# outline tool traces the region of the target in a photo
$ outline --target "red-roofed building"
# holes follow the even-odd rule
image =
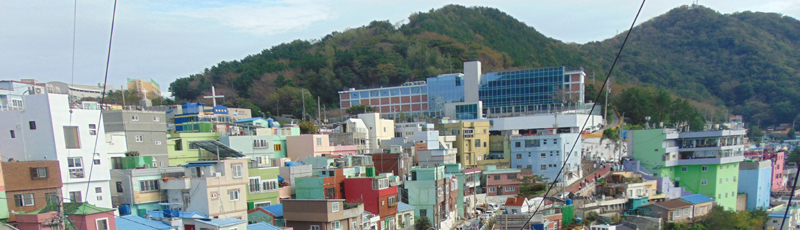
[[[523,197],[509,197],[511,198],[507,198],[507,200],[505,204],[505,208],[509,215],[510,214],[517,214],[528,213],[530,205],[528,199]]]

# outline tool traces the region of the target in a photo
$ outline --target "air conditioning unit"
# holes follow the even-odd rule
[[[222,173],[220,172],[215,172],[214,176],[215,174],[215,177],[221,177],[222,175]]]
[[[35,90],[35,94],[43,94],[43,89],[41,88],[36,88]]]

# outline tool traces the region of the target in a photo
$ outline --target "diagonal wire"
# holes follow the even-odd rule
[[[795,178],[789,198],[785,212],[781,222],[781,226],[780,226],[779,230],[782,230],[784,226],[786,219],[787,215],[789,215],[789,211],[793,205],[792,204],[792,200],[794,196],[798,180],[798,176],[796,175],[800,175],[800,167],[798,167]]]
[[[643,0],[626,36],[617,54],[611,67],[610,68],[602,86],[601,89],[605,88],[617,62],[633,29],[646,0]],[[573,156],[574,149],[576,145],[580,140],[581,136],[578,135],[570,151],[559,170],[554,181],[550,185],[544,195],[546,197],[554,186],[558,180],[558,178],[561,174],[568,161],[569,157]],[[537,206],[536,210],[530,215],[533,217],[539,210],[545,202],[543,199]],[[526,222],[522,225],[523,227],[519,230],[523,230],[530,221],[533,218],[527,218]],[[589,121],[589,117],[588,115],[580,131],[584,129]],[[592,114],[597,104],[594,104],[591,109],[589,114]],[[602,90],[598,92],[597,98],[601,97]]]
[[[111,27],[108,46],[107,55],[107,60],[105,68],[104,80],[103,85],[103,89],[101,99],[101,103],[104,101],[108,78],[108,74],[110,62],[111,49],[112,45],[115,20],[117,5],[117,0],[115,0],[114,3],[112,17]],[[89,174],[87,182],[86,194],[84,196],[84,200],[88,199],[89,190],[91,185],[91,178],[93,174],[94,162],[96,156],[98,143],[100,135],[99,132],[96,137],[92,154],[92,162],[90,163],[90,167]],[[97,128],[99,130],[102,124],[102,107],[98,117]],[[81,222],[80,230],[83,226],[83,222]]]

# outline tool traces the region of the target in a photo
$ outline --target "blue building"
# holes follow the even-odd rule
[[[208,108],[204,103],[194,103],[186,102],[181,104],[180,114],[174,114],[174,119],[175,127],[177,132],[183,132],[184,128],[181,124],[185,123],[203,121],[207,121],[217,123],[227,123],[235,121],[229,113],[227,107],[220,105]],[[166,113],[177,113],[173,110]]]
[[[459,73],[457,74],[445,74],[433,77],[427,79],[428,93],[428,106],[430,115],[438,117],[444,116],[445,108],[445,103],[464,102],[464,86],[463,81],[464,75]]]
[[[752,210],[762,208],[769,208],[771,185],[772,166],[770,160],[763,161],[745,161],[740,163],[739,172],[738,191],[747,194],[747,210]]]
[[[580,167],[581,155],[579,154],[582,147],[580,141],[572,148],[575,141],[580,134],[576,133],[563,133],[559,134],[554,130],[545,130],[545,132],[549,131],[552,133],[541,133],[537,135],[532,134],[528,135],[516,135],[510,137],[510,163],[511,168],[527,168],[532,170],[533,174],[546,177],[550,180],[555,179],[562,164],[567,163],[558,181],[562,183],[570,184],[583,176]],[[567,154],[572,150],[573,155],[567,159]]]

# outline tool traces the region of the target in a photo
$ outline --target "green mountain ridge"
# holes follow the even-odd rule
[[[302,89],[306,89],[314,96],[306,96],[306,110],[315,115],[317,95],[326,107],[338,107],[338,91],[345,89],[398,85],[404,82],[420,80],[443,73],[461,72],[463,61],[481,60],[484,72],[551,66],[583,67],[587,72],[596,74],[598,83],[604,78],[624,38],[625,32],[606,40],[579,45],[549,38],[505,13],[493,8],[449,5],[440,9],[412,14],[407,24],[397,27],[386,21],[374,21],[366,26],[341,32],[334,32],[315,42],[295,40],[235,61],[224,61],[198,74],[178,79],[169,86],[176,99],[202,101],[202,95],[208,94],[212,84],[236,106],[257,107],[272,114],[287,114],[300,115]],[[731,114],[742,114],[748,122],[766,125],[791,122],[797,117],[800,95],[797,78],[800,55],[797,44],[800,40],[800,20],[773,13],[745,12],[724,15],[701,6],[680,6],[662,15],[648,20],[635,27],[612,76],[616,86],[650,86],[667,89],[670,93]],[[719,112],[715,116],[722,119],[725,113]]]

